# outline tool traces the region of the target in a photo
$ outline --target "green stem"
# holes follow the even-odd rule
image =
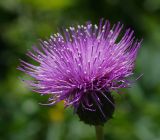
[[[97,125],[96,127],[95,125],[96,135],[96,140],[104,140],[103,127],[104,126]]]

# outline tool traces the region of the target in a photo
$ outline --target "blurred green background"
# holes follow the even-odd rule
[[[114,115],[114,119],[105,124],[105,140],[160,140],[160,56],[160,0],[0,0],[0,140],[95,140],[94,127],[86,125],[79,121],[78,117],[72,113],[72,109],[68,109],[64,110],[61,102],[54,107],[42,106],[37,103],[47,101],[47,97],[43,97],[36,93],[31,92],[18,77],[25,77],[24,74],[16,69],[19,64],[19,58],[31,61],[25,56],[26,51],[32,47],[32,45],[37,43],[39,39],[47,39],[53,33],[57,32],[57,28],[78,24],[83,24],[85,21],[90,20],[94,23],[98,23],[99,19],[103,17],[110,20],[112,24],[115,22],[120,21],[125,24],[125,28],[130,27],[135,30],[136,37],[144,39],[143,44],[139,52],[136,63],[135,78],[142,73],[144,74],[131,88],[123,91],[128,94],[118,95],[114,94],[116,101],[116,111]]]

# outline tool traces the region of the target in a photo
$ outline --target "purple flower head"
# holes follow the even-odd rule
[[[74,107],[75,112],[79,115],[80,119],[87,123],[92,124],[103,124],[107,120],[112,117],[114,109],[114,102],[113,98],[110,93],[115,90],[128,87],[130,84],[127,78],[133,74],[134,64],[139,46],[140,48],[141,41],[135,40],[133,33],[134,33],[131,29],[127,29],[125,33],[120,36],[122,36],[120,39],[119,35],[123,27],[123,25],[119,22],[112,27],[110,27],[109,21],[100,20],[99,25],[92,25],[89,21],[84,25],[79,25],[76,27],[69,27],[68,29],[64,29],[62,34],[59,33],[52,35],[48,41],[40,41],[41,47],[38,49],[37,47],[33,47],[33,51],[28,51],[27,55],[40,64],[38,65],[33,65],[22,60],[19,69],[35,79],[31,81],[26,81],[33,89],[35,91],[43,95],[50,94],[49,103],[47,104],[52,105],[63,100],[66,107],[70,106]],[[90,113],[88,119],[86,113]],[[92,117],[94,121],[89,122]]]

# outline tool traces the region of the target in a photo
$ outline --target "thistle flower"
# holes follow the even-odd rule
[[[113,113],[115,108],[114,100],[111,94],[112,91],[117,91],[122,88],[126,88],[130,86],[128,78],[133,74],[134,64],[139,46],[140,48],[141,41],[135,40],[133,33],[135,32],[128,28],[124,34],[119,35],[123,27],[123,25],[119,22],[112,27],[110,27],[109,21],[100,20],[99,25],[92,25],[89,21],[84,25],[79,25],[76,27],[69,27],[69,29],[63,29],[63,32],[52,35],[48,41],[40,41],[41,47],[38,49],[37,47],[33,47],[33,51],[28,51],[27,55],[40,64],[34,65],[21,60],[21,65],[18,69],[33,77],[33,81],[26,81],[33,89],[33,91],[37,92],[43,95],[49,94],[50,96],[48,105],[53,105],[63,100],[65,105],[65,107],[72,106],[82,121],[88,124],[95,125],[103,125],[108,119],[112,118]]]

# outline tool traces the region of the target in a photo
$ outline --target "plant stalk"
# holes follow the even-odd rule
[[[96,135],[96,140],[104,140],[103,127],[104,126],[98,125],[96,127],[95,125]]]

